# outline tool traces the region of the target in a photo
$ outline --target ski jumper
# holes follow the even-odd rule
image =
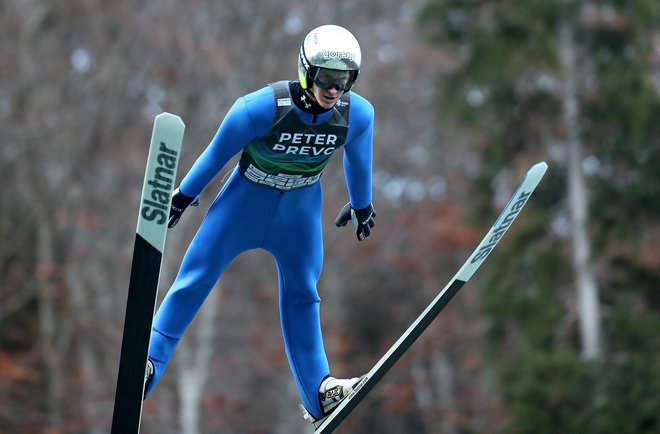
[[[251,249],[262,248],[274,255],[278,272],[280,319],[287,357],[304,405],[313,416],[321,418],[322,412],[318,396],[319,385],[330,373],[322,339],[319,308],[320,300],[316,287],[322,269],[323,249],[321,218],[322,205],[321,174],[331,155],[340,147],[344,148],[343,164],[351,205],[356,209],[366,208],[371,202],[372,178],[373,107],[367,100],[352,92],[345,93],[333,108],[321,114],[311,114],[302,110],[293,100],[289,82],[277,82],[238,99],[227,114],[213,139],[181,182],[180,191],[190,197],[197,197],[232,156],[242,151],[240,162],[212,204],[185,254],[177,276],[154,317],[149,355],[156,369],[147,394],[162,375],[184,331],[229,263],[241,253]]]

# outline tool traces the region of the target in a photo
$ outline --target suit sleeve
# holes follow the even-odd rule
[[[270,126],[273,110],[272,91],[267,87],[259,91],[238,99],[230,109],[210,143],[195,162],[180,184],[180,191],[191,197],[197,197],[207,185],[211,181],[233,156],[243,149],[253,139],[267,131]]]
[[[373,107],[363,99],[354,98],[355,102],[356,110],[351,112],[351,125],[345,147],[343,160],[345,176],[351,205],[354,209],[362,209],[368,206],[372,201],[372,171],[374,114]]]

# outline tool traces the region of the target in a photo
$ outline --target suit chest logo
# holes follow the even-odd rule
[[[293,133],[281,132],[276,144],[272,147],[273,151],[294,155],[312,155],[310,156],[331,155],[338,148],[337,144],[338,136],[334,134],[298,133]]]

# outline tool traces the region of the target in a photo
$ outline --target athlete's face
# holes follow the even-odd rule
[[[318,68],[312,78],[312,87],[311,92],[321,107],[328,109],[332,107],[343,94],[346,89],[349,88],[350,72],[323,68]]]
[[[329,89],[323,89],[319,87],[315,84],[312,84],[311,91],[312,94],[320,106],[326,109],[332,108],[343,94],[345,92],[338,90],[335,85]]]

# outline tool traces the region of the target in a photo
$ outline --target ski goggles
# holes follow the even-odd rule
[[[315,68],[311,77],[314,84],[325,90],[329,90],[335,87],[340,91],[346,91],[350,89],[354,83],[357,76],[357,71],[352,71],[338,70],[323,68]]]

